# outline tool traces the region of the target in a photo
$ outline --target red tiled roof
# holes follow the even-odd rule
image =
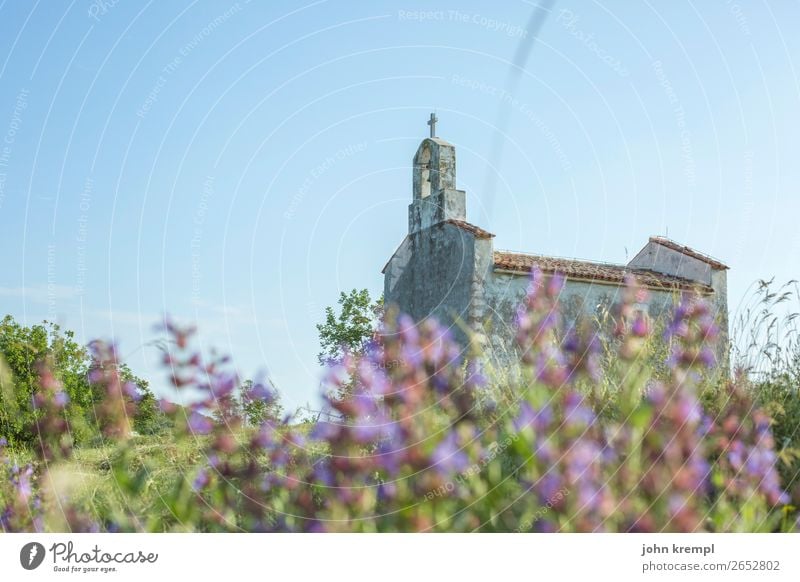
[[[712,292],[711,288],[707,285],[690,280],[642,269],[635,269],[626,266],[535,255],[501,251],[495,251],[494,256],[494,267],[498,269],[521,272],[530,272],[534,266],[538,266],[543,272],[551,273],[556,271],[564,274],[567,278],[600,281],[615,283],[622,283],[627,274],[632,274],[642,286],[653,288],[688,289],[698,289],[702,292]]]
[[[650,237],[649,241],[659,244],[665,247],[709,264],[713,269],[728,269],[728,266],[715,259],[710,256],[678,243],[665,237],[656,236]]]
[[[443,222],[454,225],[461,229],[471,233],[477,238],[482,239],[495,237],[495,235],[472,224],[467,222],[455,219],[448,219]]]

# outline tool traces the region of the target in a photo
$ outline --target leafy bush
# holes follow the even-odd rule
[[[9,315],[0,322],[0,436],[13,445],[28,446],[34,445],[38,436],[29,430],[40,414],[36,409],[34,400],[41,381],[39,367],[45,361],[50,372],[62,386],[65,400],[64,414],[69,426],[71,438],[77,443],[87,443],[100,434],[97,424],[103,421],[103,414],[96,414],[96,406],[102,406],[107,395],[90,380],[98,365],[98,356],[90,345],[88,349],[75,342],[73,331],[64,331],[57,325],[46,321],[41,324],[28,327],[19,324]],[[119,363],[122,381],[130,387],[129,398],[138,400],[139,404],[135,409],[134,423],[137,430],[145,434],[153,434],[165,428],[165,418],[159,412],[155,397],[144,380],[135,376],[127,365]]]
[[[71,331],[62,332],[58,325],[47,322],[29,327],[22,326],[7,315],[0,323],[0,355],[6,367],[6,373],[0,393],[0,435],[13,444],[27,444],[32,442],[35,436],[27,430],[36,416],[31,404],[39,382],[37,366],[43,359],[49,358],[51,367],[58,376],[70,401],[69,414],[77,433],[83,437],[88,430],[83,423],[92,406],[93,398],[86,379],[87,365],[87,351],[75,341]]]

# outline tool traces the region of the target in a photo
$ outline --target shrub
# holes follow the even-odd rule
[[[107,394],[91,377],[101,365],[98,354],[91,345],[85,348],[75,341],[73,333],[47,321],[27,328],[7,316],[0,323],[0,437],[15,446],[29,447],[35,444],[36,435],[29,430],[38,415],[33,401],[40,384],[39,367],[45,360],[51,374],[62,386],[67,399],[63,414],[68,424],[71,438],[76,444],[96,443],[102,435],[102,428],[97,424],[104,422],[104,414],[97,414],[96,407],[102,407]],[[122,382],[128,387],[127,399],[138,401],[138,407],[131,408],[135,429],[142,434],[154,434],[167,428],[167,419],[159,412],[155,397],[148,387],[148,383],[135,375],[126,364],[118,362]]]

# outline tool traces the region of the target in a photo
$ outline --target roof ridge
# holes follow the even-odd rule
[[[453,218],[448,218],[441,222],[454,225],[455,226],[473,234],[478,238],[492,238],[496,236],[492,233],[467,221]]]
[[[710,255],[697,250],[676,241],[665,236],[656,235],[649,237],[649,241],[658,244],[675,251],[686,255],[706,263],[717,269],[730,269],[727,265]]]
[[[502,249],[496,249],[494,253],[501,253],[519,255],[530,257],[535,257],[547,259],[551,259],[584,263],[601,266],[617,267],[619,268],[628,266],[627,264],[610,262],[559,255],[546,255],[535,253]]]
[[[495,251],[493,258],[494,265],[498,268],[521,272],[530,272],[535,265],[545,272],[562,272],[565,276],[575,279],[583,279],[619,283],[624,281],[624,276],[629,274],[635,276],[643,286],[661,288],[699,288],[705,291],[712,291],[709,286],[698,281],[623,264],[604,263],[534,254],[503,251]]]

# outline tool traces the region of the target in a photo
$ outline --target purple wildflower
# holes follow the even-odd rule
[[[331,441],[335,440],[341,432],[343,427],[341,425],[332,423],[325,421],[321,421],[316,423],[311,433],[311,438],[316,440]]]
[[[69,397],[66,392],[60,391],[54,394],[53,400],[56,406],[62,409],[66,407],[69,402]]]
[[[210,477],[209,473],[207,469],[201,469],[198,473],[194,480],[192,484],[192,489],[196,492],[200,492],[208,486],[210,482]]]
[[[469,459],[465,451],[458,445],[458,438],[455,432],[451,431],[445,437],[436,447],[431,456],[431,459],[437,471],[446,475],[464,471],[469,465]]]
[[[517,432],[521,431],[527,428],[532,428],[537,434],[545,431],[552,421],[553,417],[552,410],[547,404],[537,411],[526,401],[521,402],[519,413],[512,423]]]
[[[196,435],[205,435],[210,433],[213,429],[213,423],[211,419],[198,412],[194,411],[190,413],[187,424],[190,432]]]

